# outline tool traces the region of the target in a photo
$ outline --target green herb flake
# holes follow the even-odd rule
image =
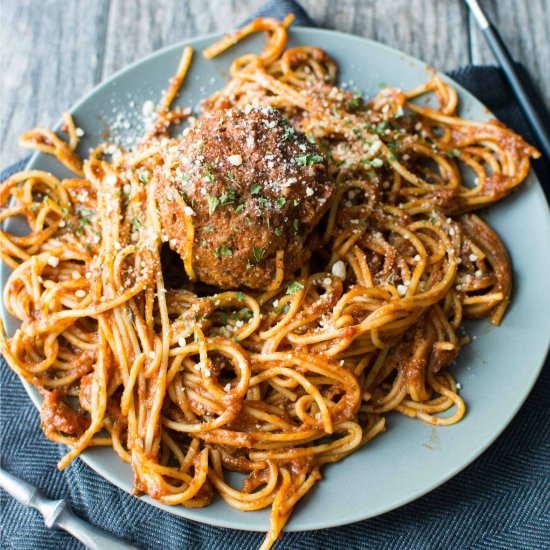
[[[143,172],[139,174],[139,181],[144,184],[148,184],[149,182],[148,176],[146,172]]]
[[[232,255],[233,257],[233,252],[231,248],[228,247],[228,246],[224,244],[220,246],[221,251],[223,255],[231,257]]]
[[[257,197],[258,207],[260,211],[267,207],[269,202],[267,198],[263,197]]]
[[[288,126],[290,127],[286,127],[283,136],[283,140],[286,141],[287,141],[294,138],[295,131],[292,127]]]
[[[260,184],[256,184],[251,187],[251,191],[250,191],[252,195],[256,195],[259,194],[262,189],[262,185]]]
[[[381,121],[376,127],[375,133],[379,134],[380,133],[386,130],[388,125],[388,121]]]
[[[254,259],[256,260],[256,263],[259,263],[263,257],[265,253],[265,249],[258,247],[254,247],[253,250]]]
[[[214,182],[214,177],[212,173],[208,170],[206,170],[203,177],[203,182],[210,182],[210,183]]]
[[[224,175],[225,179],[231,183],[235,184],[235,185],[239,186],[232,172],[230,171],[229,171]]]
[[[308,165],[310,166],[314,164],[314,163],[318,163],[323,162],[324,158],[320,155],[308,153],[308,154],[302,156],[296,157],[296,164],[304,166]]]
[[[286,294],[290,295],[294,295],[302,289],[304,288],[303,284],[297,281],[294,281],[287,286]]]
[[[206,196],[207,198],[209,210],[209,215],[213,214],[220,203],[220,199],[217,197],[207,194]]]
[[[219,199],[219,203],[222,205],[226,204],[230,204],[234,201],[233,200],[230,195],[229,195],[226,193],[222,193],[222,194]]]

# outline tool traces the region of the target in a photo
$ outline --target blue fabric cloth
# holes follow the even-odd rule
[[[343,527],[312,532],[288,533],[274,545],[276,549],[319,549],[470,548],[529,549],[550,548],[550,367],[548,363],[526,403],[500,438],[478,459],[464,471],[433,492],[404,507],[373,519]],[[77,458],[63,473],[54,466],[67,449],[47,440],[40,429],[38,414],[15,375],[1,359],[0,369],[0,409],[2,464],[4,468],[39,487],[51,498],[67,498],[74,511],[84,519],[144,549],[239,549],[258,548],[264,534],[217,528],[182,519],[152,507],[118,489],[100,477]],[[0,547],[10,549],[82,549],[81,544],[63,531],[46,529],[39,514],[20,505],[1,491],[2,529]],[[499,70],[493,67],[465,67],[449,74],[456,80],[470,90],[492,109],[498,117],[532,141],[532,135]],[[311,24],[311,20],[294,2],[276,0],[267,3],[261,13],[281,17],[292,11],[297,14],[298,24]],[[542,181],[550,181],[547,163],[540,161],[536,167]],[[1,179],[22,168],[20,163],[1,174]]]

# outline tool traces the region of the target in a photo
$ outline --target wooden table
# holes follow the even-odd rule
[[[2,168],[21,158],[24,153],[17,145],[17,138],[25,131],[37,125],[49,127],[59,118],[61,113],[97,84],[119,69],[159,48],[193,36],[220,30],[227,31],[245,19],[263,4],[265,0],[0,0],[2,37],[1,42],[1,114],[0,157]],[[443,72],[469,63],[494,64],[492,55],[461,0],[300,0],[303,6],[320,26],[364,36],[381,42],[420,58]],[[550,0],[481,0],[499,28],[513,55],[527,66],[548,104],[550,100]]]

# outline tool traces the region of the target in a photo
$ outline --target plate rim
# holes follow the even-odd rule
[[[413,502],[441,486],[469,466],[491,446],[510,424],[530,395],[542,371],[546,360],[550,353],[550,348],[536,369],[532,369],[528,387],[520,400],[503,415],[499,428],[468,454],[468,458],[433,481],[426,484],[423,488],[396,499],[374,512],[349,514],[346,519],[317,523],[311,520],[304,526],[293,526],[292,518],[282,531],[287,532],[299,532],[338,527],[377,517]],[[336,30],[302,26],[291,26],[289,35],[294,31],[311,33],[321,37],[327,34],[382,49],[392,55],[397,55],[417,67],[421,66],[427,71],[434,70],[445,81],[452,84],[460,94],[482,106],[487,116],[494,116],[491,110],[475,96],[449,76],[414,56],[375,40]],[[93,96],[120,78],[126,73],[167,53],[201,41],[215,40],[228,33],[214,32],[185,39],[163,47],[122,67],[87,92],[66,110],[72,114]],[[236,527],[231,521],[218,516],[195,517],[185,514],[188,509],[183,506],[167,506],[146,495],[136,498],[159,509],[181,518],[218,527],[255,532],[266,532],[270,526],[261,527],[245,523]],[[84,453],[78,457],[99,476],[129,494],[117,479],[101,466],[96,463],[96,458]],[[539,201],[546,205],[547,212],[546,223],[547,244],[550,251],[550,210],[547,199],[536,173],[531,167],[530,173]],[[34,387],[25,380],[18,377],[35,407],[39,408],[41,400]],[[44,154],[36,150],[25,165],[25,171],[31,168]],[[54,131],[58,132],[63,122],[60,118],[53,127]],[[5,320],[7,311],[2,301],[0,311]],[[195,50],[194,55],[200,54],[200,50]],[[550,333],[547,340],[550,347]],[[2,276],[2,283],[6,282]]]

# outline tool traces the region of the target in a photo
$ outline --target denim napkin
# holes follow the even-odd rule
[[[410,504],[376,518],[342,527],[311,532],[285,533],[273,548],[310,550],[463,548],[536,549],[550,547],[550,366],[548,362],[527,401],[507,429],[485,453],[461,473],[434,491]],[[67,449],[47,440],[40,429],[38,414],[16,376],[0,357],[0,444],[3,468],[41,488],[49,498],[67,498],[74,511],[82,518],[144,549],[182,550],[209,549],[215,550],[252,549],[260,545],[265,534],[218,528],[182,519],[153,507],[127,494],[104,480],[77,458],[63,473],[56,470],[56,464]],[[76,550],[84,547],[64,531],[46,529],[40,514],[22,506],[0,491],[1,528],[0,549]],[[505,123],[534,143],[534,138],[500,70],[494,67],[466,66],[448,74],[479,98]],[[302,8],[292,0],[271,0],[256,15],[269,16],[281,19],[291,10],[296,16],[296,25],[315,25]],[[549,184],[550,176],[549,164],[543,158],[535,164],[540,181]],[[1,181],[25,165],[23,160],[0,174]]]

